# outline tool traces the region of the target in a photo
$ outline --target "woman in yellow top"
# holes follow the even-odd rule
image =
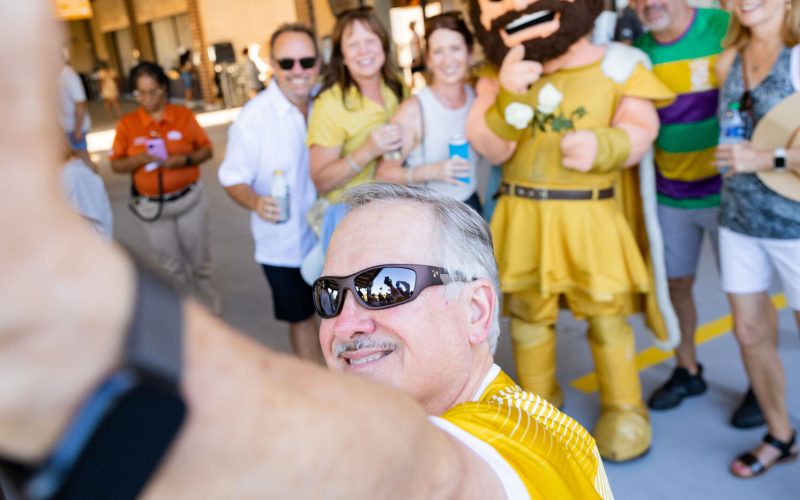
[[[377,158],[401,149],[402,135],[399,125],[388,124],[404,94],[404,89],[395,66],[390,57],[390,39],[371,8],[359,8],[347,12],[338,19],[333,32],[333,50],[330,63],[325,74],[322,91],[315,101],[309,122],[308,141],[310,152],[310,173],[320,195],[335,203],[345,189],[373,180]]]

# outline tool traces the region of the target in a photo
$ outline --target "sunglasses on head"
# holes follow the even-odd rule
[[[463,14],[459,11],[448,11],[437,15],[429,17],[425,20],[427,24],[428,23],[435,23],[441,20],[446,19],[454,19],[458,20],[463,19]]]
[[[323,318],[332,318],[340,314],[344,303],[345,291],[349,290],[363,307],[373,310],[384,309],[407,303],[418,297],[425,288],[437,285],[444,285],[454,282],[470,282],[462,273],[435,266],[404,264],[386,264],[365,269],[345,277],[321,277],[313,283],[313,302],[318,315]]]
[[[298,61],[302,69],[309,69],[313,67],[316,63],[317,59],[316,57],[305,57],[300,59],[286,58],[277,59],[278,66],[283,70],[287,71],[292,69]]]
[[[346,16],[358,16],[368,14],[373,11],[373,7],[368,5],[360,5],[362,6],[348,8],[340,11],[337,14],[337,9],[334,9],[334,15],[338,20]],[[358,3],[363,3],[362,1]]]
[[[425,21],[425,32],[429,34],[442,26],[446,27],[450,26],[449,20],[453,20],[458,21],[463,19],[462,13],[458,11],[449,11],[427,18]]]

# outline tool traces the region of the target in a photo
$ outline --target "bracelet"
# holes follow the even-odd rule
[[[185,166],[189,166],[192,165],[191,153],[186,155]]]
[[[413,169],[411,168],[407,168],[406,179],[406,184],[408,185],[412,185],[414,184],[413,177]]]
[[[352,156],[352,154],[348,154],[345,158],[350,168],[353,172],[358,173],[362,171],[364,167],[360,167],[355,161]]]

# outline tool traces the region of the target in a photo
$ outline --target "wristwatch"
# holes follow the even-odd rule
[[[125,339],[123,360],[115,371],[106,377],[83,403],[48,457],[41,464],[24,464],[0,456],[0,484],[14,489],[19,498],[35,500],[120,499],[124,500],[137,498],[169,449],[184,422],[187,410],[179,388],[182,369],[182,338],[183,332],[182,301],[177,292],[154,274],[137,264],[136,269],[137,279],[136,302],[133,318]]]
[[[787,167],[787,153],[786,149],[782,148],[778,148],[774,150],[773,165],[774,171],[781,172],[786,171]]]

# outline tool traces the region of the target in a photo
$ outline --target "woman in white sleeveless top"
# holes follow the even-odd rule
[[[432,17],[426,23],[426,47],[427,67],[432,75],[432,83],[415,96],[404,101],[390,122],[401,125],[403,133],[402,159],[384,159],[379,165],[375,179],[403,184],[421,184],[464,202],[480,213],[480,201],[476,193],[476,166],[480,156],[469,146],[469,159],[463,159],[459,157],[449,158],[449,141],[454,136],[464,137],[467,115],[475,97],[474,90],[467,84],[473,38],[459,12],[451,12]]]

